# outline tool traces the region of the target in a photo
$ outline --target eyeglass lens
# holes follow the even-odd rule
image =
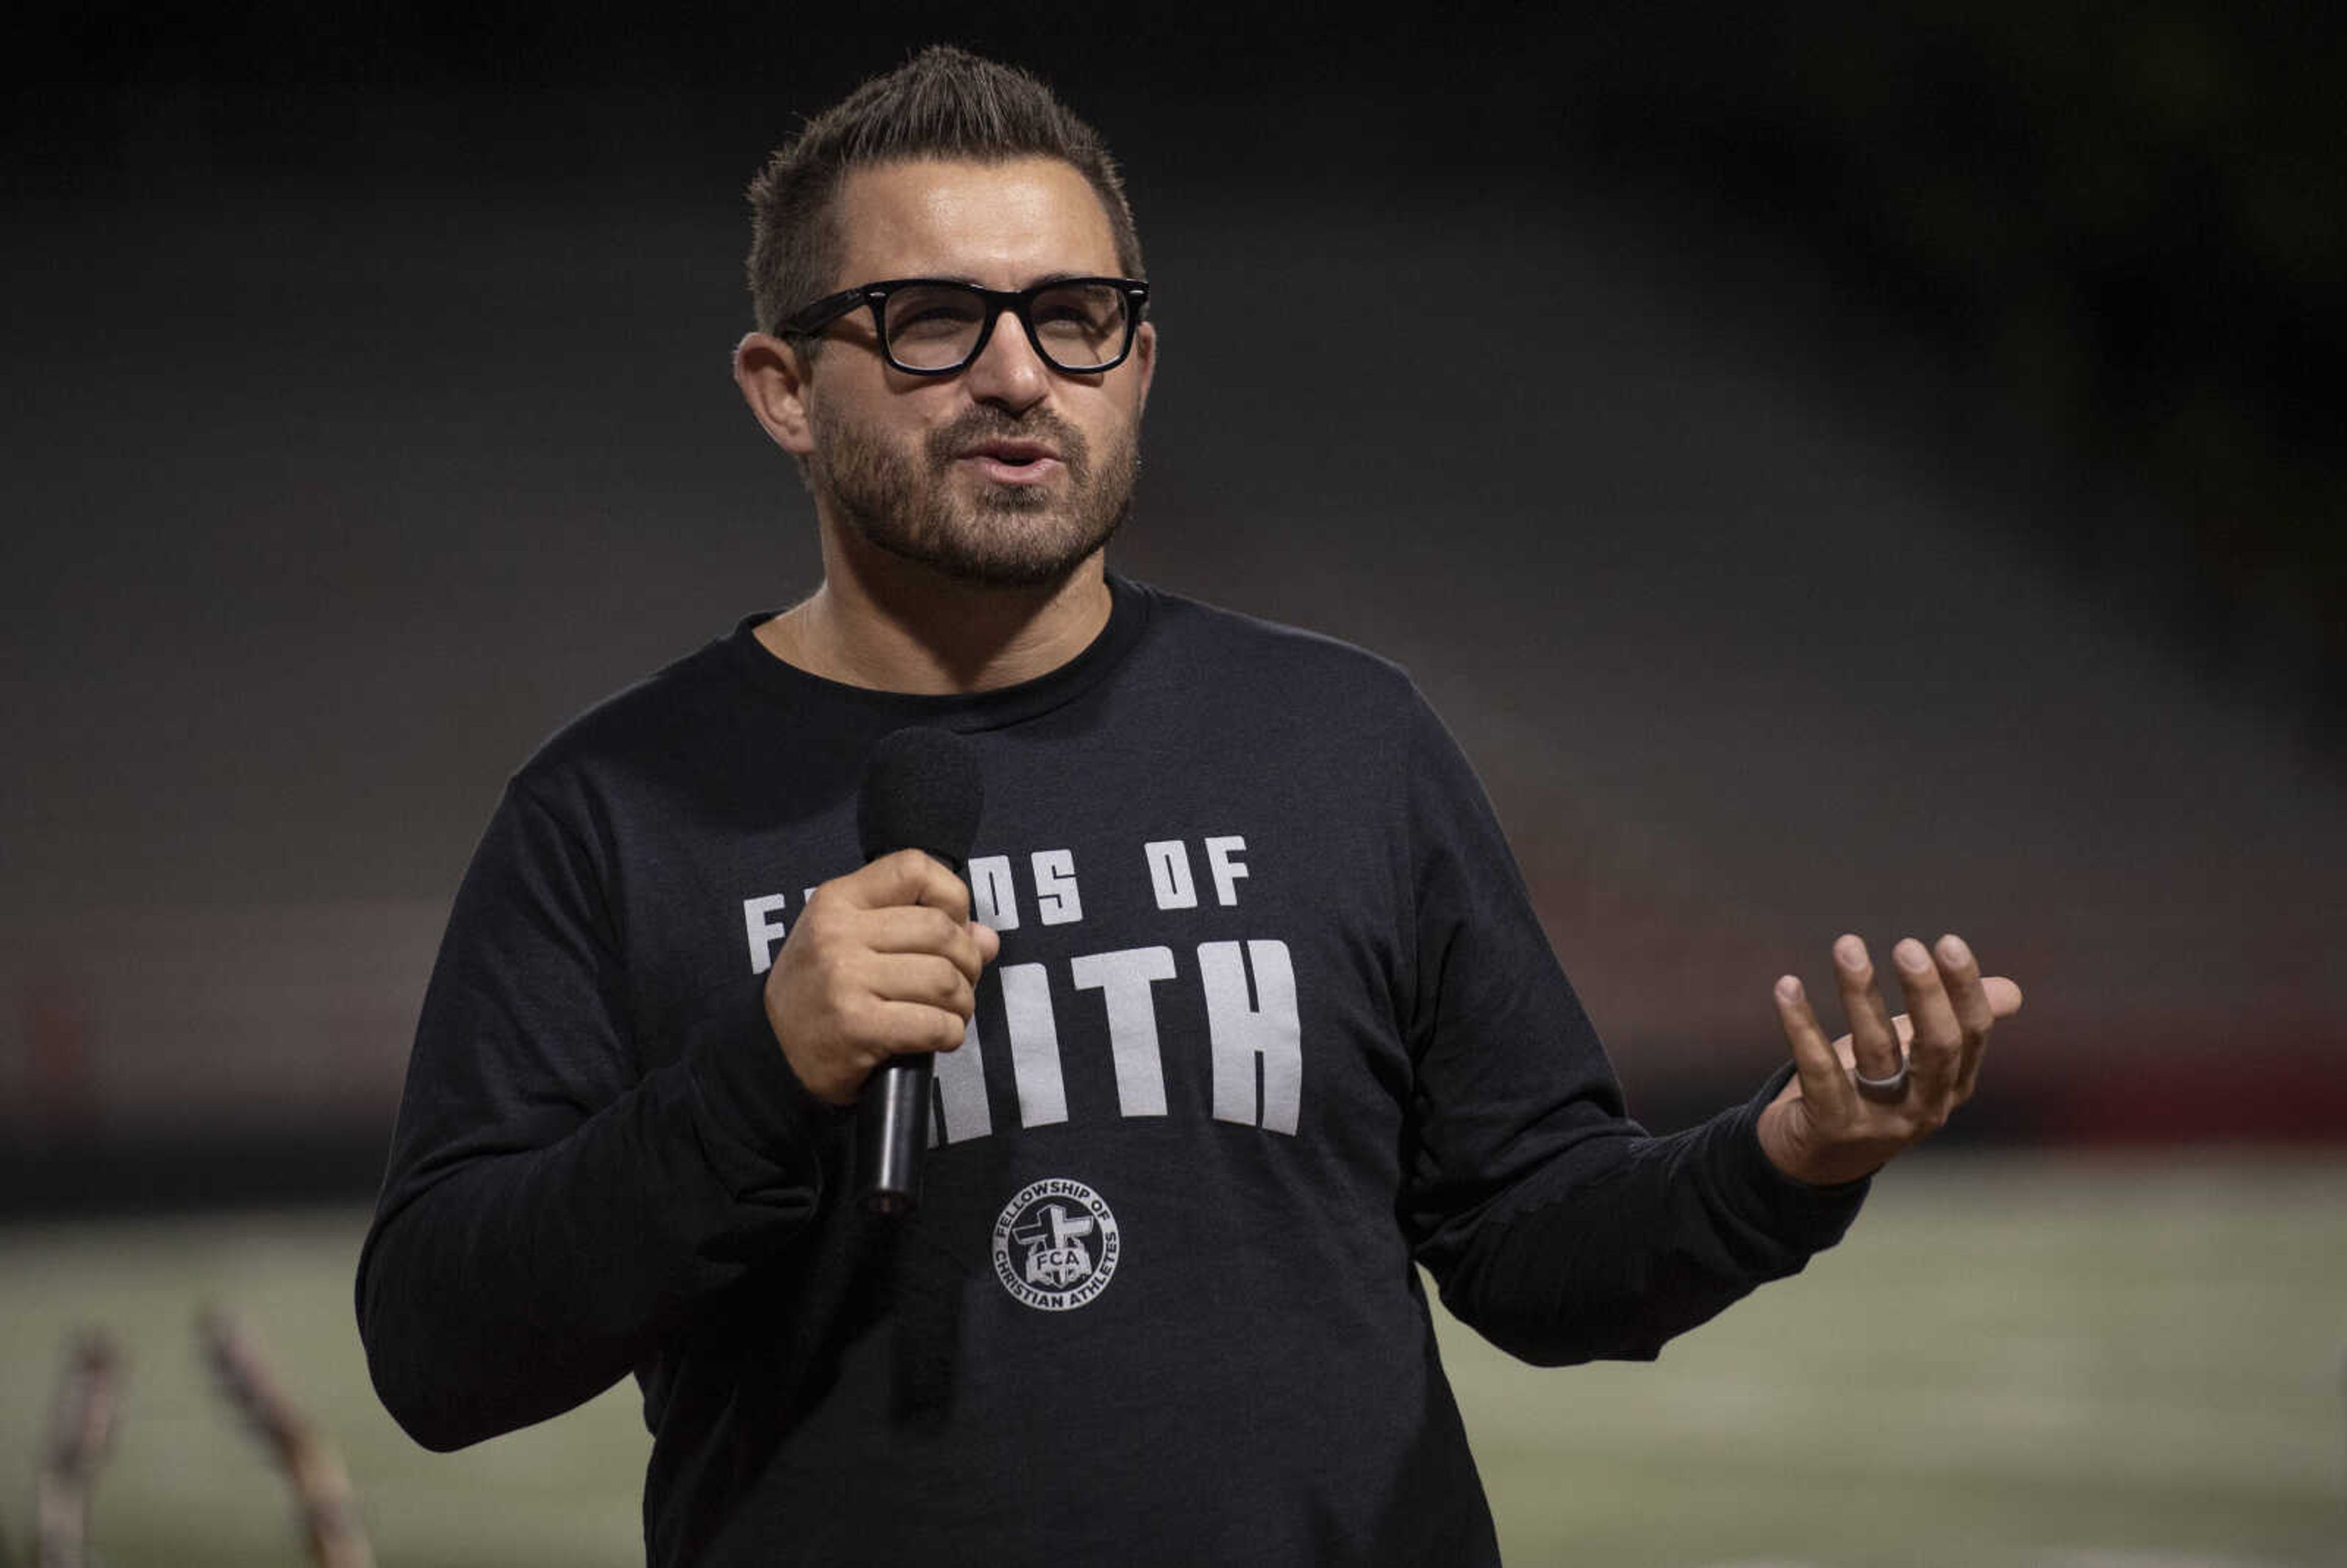
[[[954,284],[924,284],[896,290],[885,301],[883,318],[887,348],[897,362],[916,370],[945,370],[969,361],[984,330],[990,306],[978,292]],[[1125,347],[1127,302],[1124,291],[1109,284],[1079,282],[1044,289],[1035,295],[1028,313],[1044,357],[1061,371],[1079,373],[1102,368],[1118,358]]]

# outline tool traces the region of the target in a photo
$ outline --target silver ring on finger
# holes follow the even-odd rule
[[[1884,1078],[1875,1079],[1852,1070],[1856,1087],[1861,1097],[1881,1103],[1898,1103],[1904,1099],[1911,1080],[1911,1063],[1903,1052],[1896,1072]]]

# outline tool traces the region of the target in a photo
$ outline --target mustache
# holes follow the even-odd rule
[[[1038,408],[1023,417],[1015,417],[999,409],[981,406],[971,410],[928,435],[924,446],[932,466],[943,468],[972,446],[992,439],[1047,441],[1059,454],[1072,478],[1081,479],[1088,471],[1089,446],[1081,431],[1055,414]]]

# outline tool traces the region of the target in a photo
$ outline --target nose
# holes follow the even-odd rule
[[[1022,413],[1048,395],[1052,372],[1036,353],[1015,313],[1006,308],[998,312],[985,346],[962,372],[966,386],[973,399],[997,405],[1013,414]]]

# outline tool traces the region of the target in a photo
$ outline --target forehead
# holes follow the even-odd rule
[[[996,162],[921,159],[857,169],[843,182],[837,211],[842,242],[842,287],[894,276],[958,277],[996,287],[1020,287],[1049,274],[1115,274],[1120,269],[1106,211],[1086,179],[1073,166],[1055,159],[1023,159]]]

